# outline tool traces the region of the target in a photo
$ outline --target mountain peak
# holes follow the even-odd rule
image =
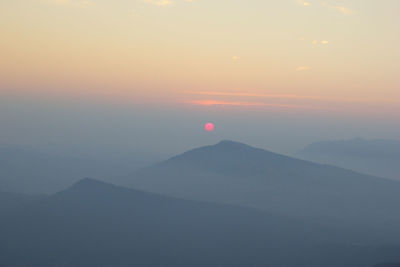
[[[175,157],[174,158],[190,157],[194,155],[196,155],[205,154],[207,158],[211,155],[224,154],[229,154],[229,155],[233,154],[252,153],[250,152],[260,151],[260,149],[255,148],[243,143],[238,142],[230,140],[223,140],[218,143],[213,145],[211,145],[205,146],[193,149],[186,152]],[[264,151],[267,152],[268,154],[268,151]]]
[[[246,144],[235,141],[229,140],[221,140],[220,142],[215,145],[218,146],[222,145],[226,146],[228,145],[231,146],[249,146],[247,145]]]
[[[184,168],[188,168],[188,166],[196,166],[199,168],[206,168],[211,171],[217,170],[232,173],[241,172],[245,171],[248,174],[255,171],[248,167],[255,164],[255,162],[263,162],[263,166],[270,165],[283,161],[292,160],[289,158],[266,150],[253,147],[243,143],[229,140],[223,140],[216,144],[197,148],[196,148],[171,158],[167,161],[160,163],[159,166],[164,166],[167,164],[177,164]]]
[[[217,144],[204,147],[200,147],[199,149],[205,148],[209,148],[213,149],[222,150],[227,152],[234,151],[261,151],[261,150],[268,153],[269,151],[251,146],[247,144],[235,141],[229,140],[223,140],[218,143]]]

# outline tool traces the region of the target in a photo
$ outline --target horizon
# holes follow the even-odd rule
[[[300,0],[243,2],[239,1],[181,0],[157,1],[141,0],[110,3],[103,0],[23,0],[2,2],[0,12],[3,21],[0,32],[4,38],[0,48],[3,59],[0,63],[0,143],[41,147],[80,155],[102,153],[123,154],[130,150],[155,156],[163,156],[225,139],[232,139],[286,154],[292,154],[309,144],[318,141],[361,137],[369,139],[400,139],[398,119],[400,111],[399,79],[397,73],[400,66],[400,28],[397,14],[400,4],[395,0],[380,2]],[[208,134],[202,130],[207,121],[215,124],[215,131]]]

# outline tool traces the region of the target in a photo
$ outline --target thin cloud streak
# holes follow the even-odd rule
[[[148,3],[158,6],[165,6],[173,4],[175,2],[168,0],[143,0],[147,3]]]
[[[187,100],[189,101],[185,101],[185,103],[194,105],[203,106],[228,106],[249,107],[275,107],[279,108],[300,109],[320,109],[322,108],[309,106],[301,105],[293,105],[287,104],[271,103],[253,102],[233,101],[229,101],[207,100]]]
[[[267,94],[247,93],[240,93],[230,92],[210,91],[191,91],[187,92],[183,92],[186,94],[198,95],[219,96],[227,96],[248,97],[259,97],[266,98],[285,99],[320,99],[319,97],[307,96],[302,96],[291,94]]]
[[[340,12],[345,15],[350,15],[354,12],[349,8],[344,6],[340,6],[330,5],[326,3],[322,3],[322,5],[334,10],[336,10]]]
[[[297,0],[297,2],[299,5],[307,7],[307,6],[311,6],[311,4],[312,3],[301,0]]]
[[[366,99],[344,98],[326,97],[301,95],[289,94],[268,94],[246,93],[232,92],[210,91],[187,91],[183,94],[196,95],[216,96],[247,97],[267,98],[272,99],[283,99],[306,100],[318,100],[328,102],[332,102],[355,103],[389,103],[387,104],[394,103],[398,103],[398,100],[388,99]]]
[[[234,101],[228,101],[210,100],[187,100],[189,101],[185,101],[185,103],[196,105],[205,106],[263,106],[266,104],[259,102],[254,102]]]

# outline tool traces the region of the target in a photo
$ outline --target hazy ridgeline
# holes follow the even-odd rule
[[[83,147],[79,150],[70,151],[64,148],[56,150],[18,145],[1,145],[0,150],[0,190],[4,191],[31,194],[50,194],[64,189],[84,177],[90,177],[113,183],[121,181],[120,177],[128,174],[159,161],[166,157],[155,153],[145,153],[141,150],[129,149],[122,150],[117,148],[109,149],[97,147],[90,152],[88,147]],[[296,157],[320,163],[333,165],[371,175],[395,179],[400,178],[400,142],[392,140],[373,140],[355,139],[346,141],[334,141],[313,143],[297,153]]]
[[[331,141],[318,142],[309,145],[295,155],[298,157],[316,162],[329,164],[338,166],[377,176],[400,180],[400,142],[393,140],[367,140],[359,138],[353,140]]]
[[[397,226],[400,221],[399,205],[400,197],[400,182],[367,175],[332,166],[313,163],[285,156],[231,141],[223,141],[215,145],[192,150],[150,167],[143,169],[121,178],[119,184],[144,190],[183,198],[224,203],[243,206],[285,214],[290,216],[351,224],[369,225],[386,233],[400,233],[400,229]]]
[[[99,179],[112,180],[113,177],[123,175],[156,161],[156,157],[152,158],[137,152],[125,153],[121,153],[122,155],[115,156],[108,151],[102,150],[98,152],[96,156],[77,156],[70,153],[59,151],[56,152],[42,149],[37,149],[25,146],[5,145],[0,146],[0,190],[4,191],[31,194],[48,194],[60,191],[71,185],[84,177],[95,177]]]
[[[297,266],[312,267],[327,266],[370,267],[387,262],[386,266],[395,266],[388,263],[400,262],[400,207],[400,182],[359,173],[327,165],[322,165],[277,154],[231,141],[223,141],[215,145],[198,148],[130,174],[107,179],[114,182],[134,189],[130,189],[86,178],[55,194],[33,196],[14,193],[0,193],[0,266],[222,266]],[[53,177],[53,189],[72,182],[76,177],[69,179],[63,169],[57,168],[61,175]],[[34,191],[39,188],[30,189],[31,184],[19,180],[21,185],[25,185],[24,191]],[[25,177],[45,184],[44,177]],[[6,160],[2,165],[11,168]],[[60,160],[45,158],[48,162]],[[89,170],[100,165],[87,166]],[[43,164],[35,167],[47,167]]]

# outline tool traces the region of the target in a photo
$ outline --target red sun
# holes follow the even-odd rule
[[[215,127],[213,123],[206,123],[204,127],[206,131],[210,132],[214,131]]]

